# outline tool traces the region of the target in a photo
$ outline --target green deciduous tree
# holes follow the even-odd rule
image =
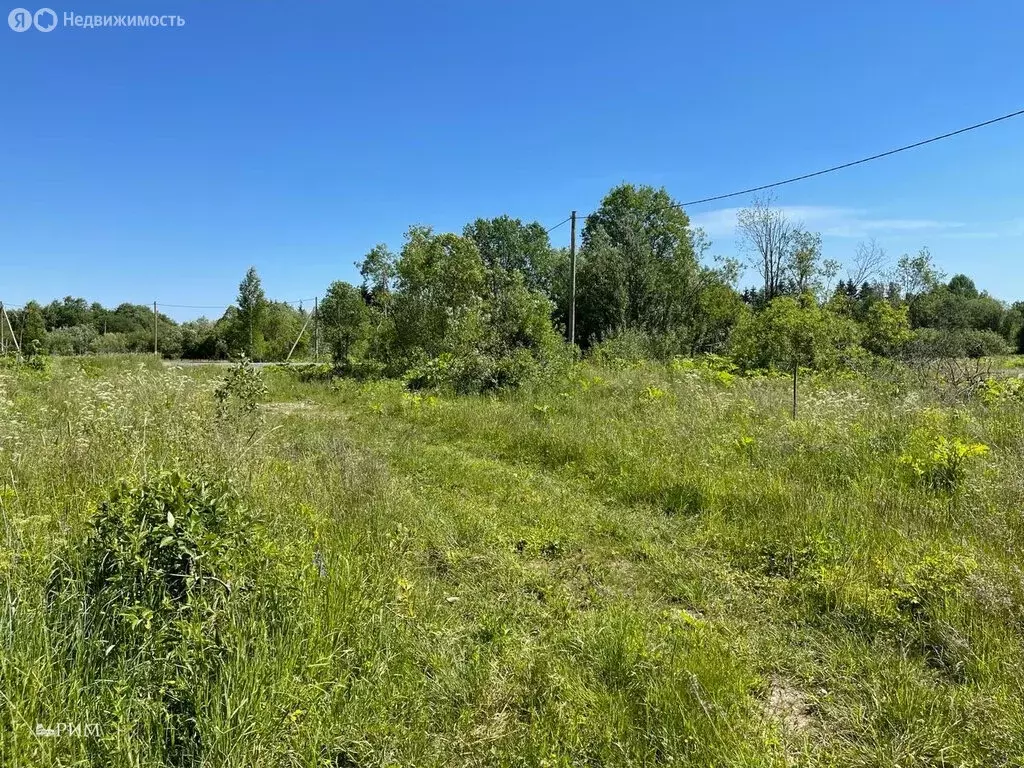
[[[361,370],[379,370],[390,376],[406,376],[413,386],[444,385],[467,391],[514,385],[535,370],[562,346],[551,324],[552,304],[544,294],[527,286],[524,272],[496,263],[492,268],[485,264],[474,240],[465,236],[435,233],[427,227],[412,227],[395,265],[395,275],[388,315],[351,286],[336,283],[324,303],[323,314],[327,324],[333,312],[340,316],[330,333],[335,354],[350,359],[357,349]]]
[[[57,328],[49,332],[46,337],[44,348],[47,353],[57,355],[84,355],[90,351],[90,344],[98,335],[92,325],[88,324]]]
[[[308,350],[310,335],[310,326],[306,322],[309,314],[284,302],[267,301],[264,307],[262,324],[263,336],[263,355],[269,360],[285,360],[295,344],[294,356],[301,358],[305,356]],[[299,335],[305,325],[307,331]]]
[[[357,288],[340,280],[330,285],[324,299],[320,304],[320,325],[324,341],[330,349],[335,363],[344,370],[352,370],[367,353],[372,329],[371,322],[371,310],[364,299],[364,294]]]
[[[227,356],[227,346],[225,340],[218,335],[215,324],[205,317],[180,324],[182,357],[188,359],[221,359]]]
[[[587,218],[583,231],[583,246],[586,250],[604,234],[615,251],[604,253],[605,258],[616,254],[620,265],[614,270],[621,275],[622,285],[616,303],[624,308],[624,325],[661,333],[682,322],[693,299],[700,272],[699,257],[707,244],[702,233],[692,230],[687,213],[662,189],[624,184],[613,189],[603,200],[597,211]]]
[[[819,305],[811,294],[805,294],[800,297],[782,296],[773,300],[760,312],[743,316],[733,336],[731,348],[734,356],[740,365],[747,368],[789,368],[795,365],[814,367],[827,367],[837,364],[842,353],[856,345],[859,339],[859,332],[855,322]]]
[[[905,254],[898,260],[895,272],[895,281],[899,285],[904,297],[908,300],[921,293],[935,288],[944,280],[944,275],[935,264],[927,247],[922,247],[916,256]]]
[[[555,254],[551,247],[547,232],[542,225],[536,222],[527,224],[506,215],[490,219],[478,219],[464,228],[463,236],[470,239],[476,244],[485,267],[493,278],[492,292],[503,273],[519,272],[522,276],[524,285],[529,289],[547,293],[551,291],[555,259]]]
[[[49,330],[90,324],[92,317],[90,308],[85,299],[68,296],[60,302],[54,300],[43,309],[47,327]]]
[[[395,280],[397,275],[396,256],[383,244],[379,244],[371,250],[357,266],[363,279],[363,288],[371,304],[379,308],[384,316],[388,316]]]
[[[584,347],[624,331],[638,331],[664,342],[659,345],[665,354],[690,353],[720,337],[721,328],[731,326],[731,320],[721,316],[723,308],[738,312],[739,304],[731,299],[730,270],[711,269],[700,262],[710,245],[702,231],[691,227],[687,213],[662,189],[624,184],[610,191],[597,211],[586,219],[578,268],[577,340]],[[564,296],[556,296],[560,317],[564,321],[568,309]],[[557,285],[563,290],[565,281],[560,278]]]
[[[42,307],[35,301],[29,301],[21,312],[19,326],[15,329],[19,336],[19,341],[24,349],[30,349],[34,340],[41,344],[45,341],[46,333],[46,325]]]
[[[620,250],[603,228],[594,227],[588,234],[588,238],[579,259],[577,272],[576,341],[585,347],[592,343],[599,342],[629,325],[629,296],[625,260]],[[566,301],[561,302],[563,323],[568,326],[568,301],[566,296]]]
[[[904,305],[896,306],[887,301],[880,300],[872,303],[868,308],[862,328],[863,332],[862,345],[869,351],[877,355],[892,356],[898,354],[911,339],[911,332],[908,307]]]
[[[266,314],[267,301],[256,267],[250,267],[239,286],[237,302],[238,310],[236,321],[235,338],[241,349],[250,359],[259,359],[263,356],[264,338],[264,322]]]
[[[397,266],[397,293],[394,312],[394,342],[399,364],[406,365],[421,356],[433,357],[444,351],[448,334],[466,313],[477,311],[486,289],[485,270],[478,250],[472,240],[453,234],[435,234],[429,227],[413,227],[408,233]]]

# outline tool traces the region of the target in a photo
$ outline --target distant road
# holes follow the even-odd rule
[[[164,366],[173,367],[219,366],[224,367],[233,365],[238,361],[220,360],[185,360],[163,359]],[[261,368],[273,365],[299,365],[306,364],[310,361],[298,361],[294,363],[274,362],[252,362],[253,367]]]

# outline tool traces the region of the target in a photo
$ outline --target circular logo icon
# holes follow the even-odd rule
[[[35,14],[33,20],[34,25],[40,32],[49,32],[56,28],[57,24],[57,19],[56,14],[51,8],[41,8]]]
[[[8,21],[9,27],[16,32],[23,32],[28,30],[33,25],[33,15],[31,11],[23,8],[17,8],[9,12]]]

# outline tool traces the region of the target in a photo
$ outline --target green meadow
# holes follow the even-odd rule
[[[64,359],[0,368],[0,766],[225,766],[367,768],[374,766],[1011,766],[1024,764],[1024,580],[1019,553],[1024,536],[1024,390],[1011,378],[989,380],[982,390],[954,400],[902,372],[801,375],[796,419],[787,376],[738,376],[713,361],[573,366],[515,392],[481,396],[407,391],[400,382],[331,379],[318,369],[176,368],[142,357]]]

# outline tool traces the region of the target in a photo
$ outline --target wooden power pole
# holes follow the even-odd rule
[[[0,304],[0,313],[6,323],[7,328],[11,335],[11,340],[15,349],[19,355],[23,351],[12,326],[9,315],[1,302]],[[6,354],[6,342],[4,342],[3,350]],[[22,327],[24,327],[24,320],[22,320]],[[2,334],[2,327],[0,327],[0,334]]]
[[[318,297],[314,297],[314,346],[315,362],[319,363],[319,326],[318,303]]]
[[[570,344],[575,346],[575,323],[576,301],[576,211],[572,211],[570,219],[571,223],[570,249],[571,273],[570,308],[569,321],[569,336]]]
[[[153,302],[154,322],[154,354],[158,356],[158,324],[157,303],[156,301]]]

